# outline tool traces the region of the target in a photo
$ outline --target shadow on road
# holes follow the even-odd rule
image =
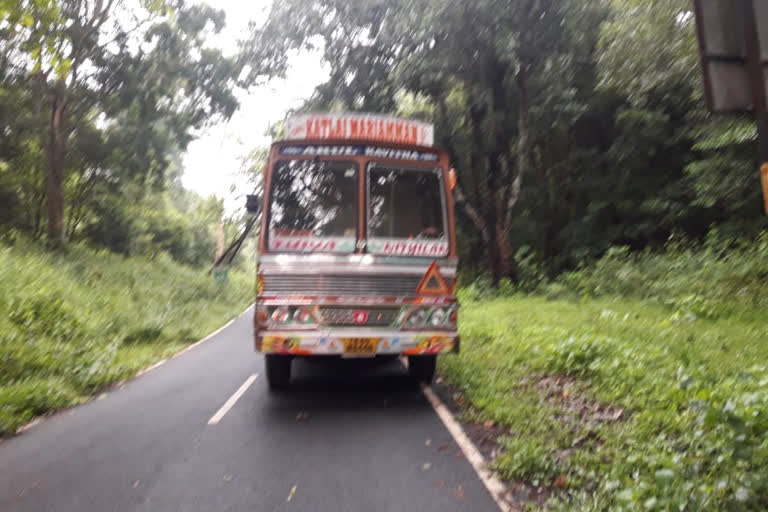
[[[418,385],[408,376],[406,371],[397,359],[329,359],[297,359],[293,361],[293,375],[290,387],[285,391],[271,394],[270,405],[278,409],[289,408],[293,410],[300,404],[314,410],[346,410],[378,408],[421,409],[429,410],[430,406],[421,392]]]

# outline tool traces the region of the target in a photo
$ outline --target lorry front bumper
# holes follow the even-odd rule
[[[255,350],[264,353],[306,356],[322,356],[335,355],[347,357],[369,357],[379,355],[429,355],[459,352],[459,337],[457,331],[411,331],[368,329],[349,329],[337,328],[330,329],[283,331],[260,331],[255,338]],[[350,353],[345,350],[350,340],[365,340],[375,347],[370,353]]]

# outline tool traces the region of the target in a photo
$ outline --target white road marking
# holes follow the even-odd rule
[[[199,345],[211,339],[230,326],[250,310],[253,306],[253,304],[245,309],[241,314],[234,318],[218,329],[205,337],[186,347],[182,350],[176,353],[167,359],[163,359],[139,372],[132,380],[142,376],[147,373],[163,365],[169,360],[177,358],[198,346]]]
[[[223,326],[202,339],[196,342],[170,357],[170,359],[175,359],[201,344],[209,340],[230,326],[255,306],[251,304],[239,315],[228,322]],[[110,389],[124,390],[126,383],[136,379],[166,363],[169,359],[163,359],[139,372],[134,377],[113,384]],[[17,429],[16,433],[20,434],[32,428],[41,423],[46,419],[62,411],[56,410],[50,412],[45,415],[34,419],[28,423]],[[0,443],[4,440],[0,438]],[[70,415],[75,413],[69,412]]]
[[[451,412],[436,395],[430,386],[422,385],[422,391],[457,444],[460,448],[491,495],[501,511],[506,512],[520,512],[505,501],[503,497],[506,491],[506,487],[492,471],[488,469],[485,459],[466,434]]]
[[[235,404],[257,378],[257,374],[252,374],[228,400],[224,404],[211,418],[208,422],[208,425],[214,425],[218,423]]]
[[[42,416],[33,420],[21,427],[15,433],[20,434],[33,427],[43,422]]]

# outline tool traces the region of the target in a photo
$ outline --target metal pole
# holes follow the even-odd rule
[[[754,1],[765,1],[763,0],[743,0],[745,26],[746,58],[752,87],[754,112],[757,125],[761,180],[763,185],[765,211],[768,215],[768,186],[766,182],[767,177],[762,170],[763,166],[768,165],[768,107],[766,97],[766,86],[760,44],[757,19],[754,6]]]

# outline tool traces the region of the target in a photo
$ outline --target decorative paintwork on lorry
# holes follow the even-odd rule
[[[399,332],[395,333],[381,332],[374,336],[369,332],[363,336],[361,331],[351,331],[342,335],[328,336],[319,335],[315,333],[274,334],[266,333],[260,338],[256,338],[256,350],[265,353],[300,355],[344,355],[344,339],[360,338],[375,339],[377,345],[375,353],[370,355],[395,355],[399,354],[410,355],[442,354],[456,351],[458,347],[458,334],[454,332],[429,333],[425,334]]]

